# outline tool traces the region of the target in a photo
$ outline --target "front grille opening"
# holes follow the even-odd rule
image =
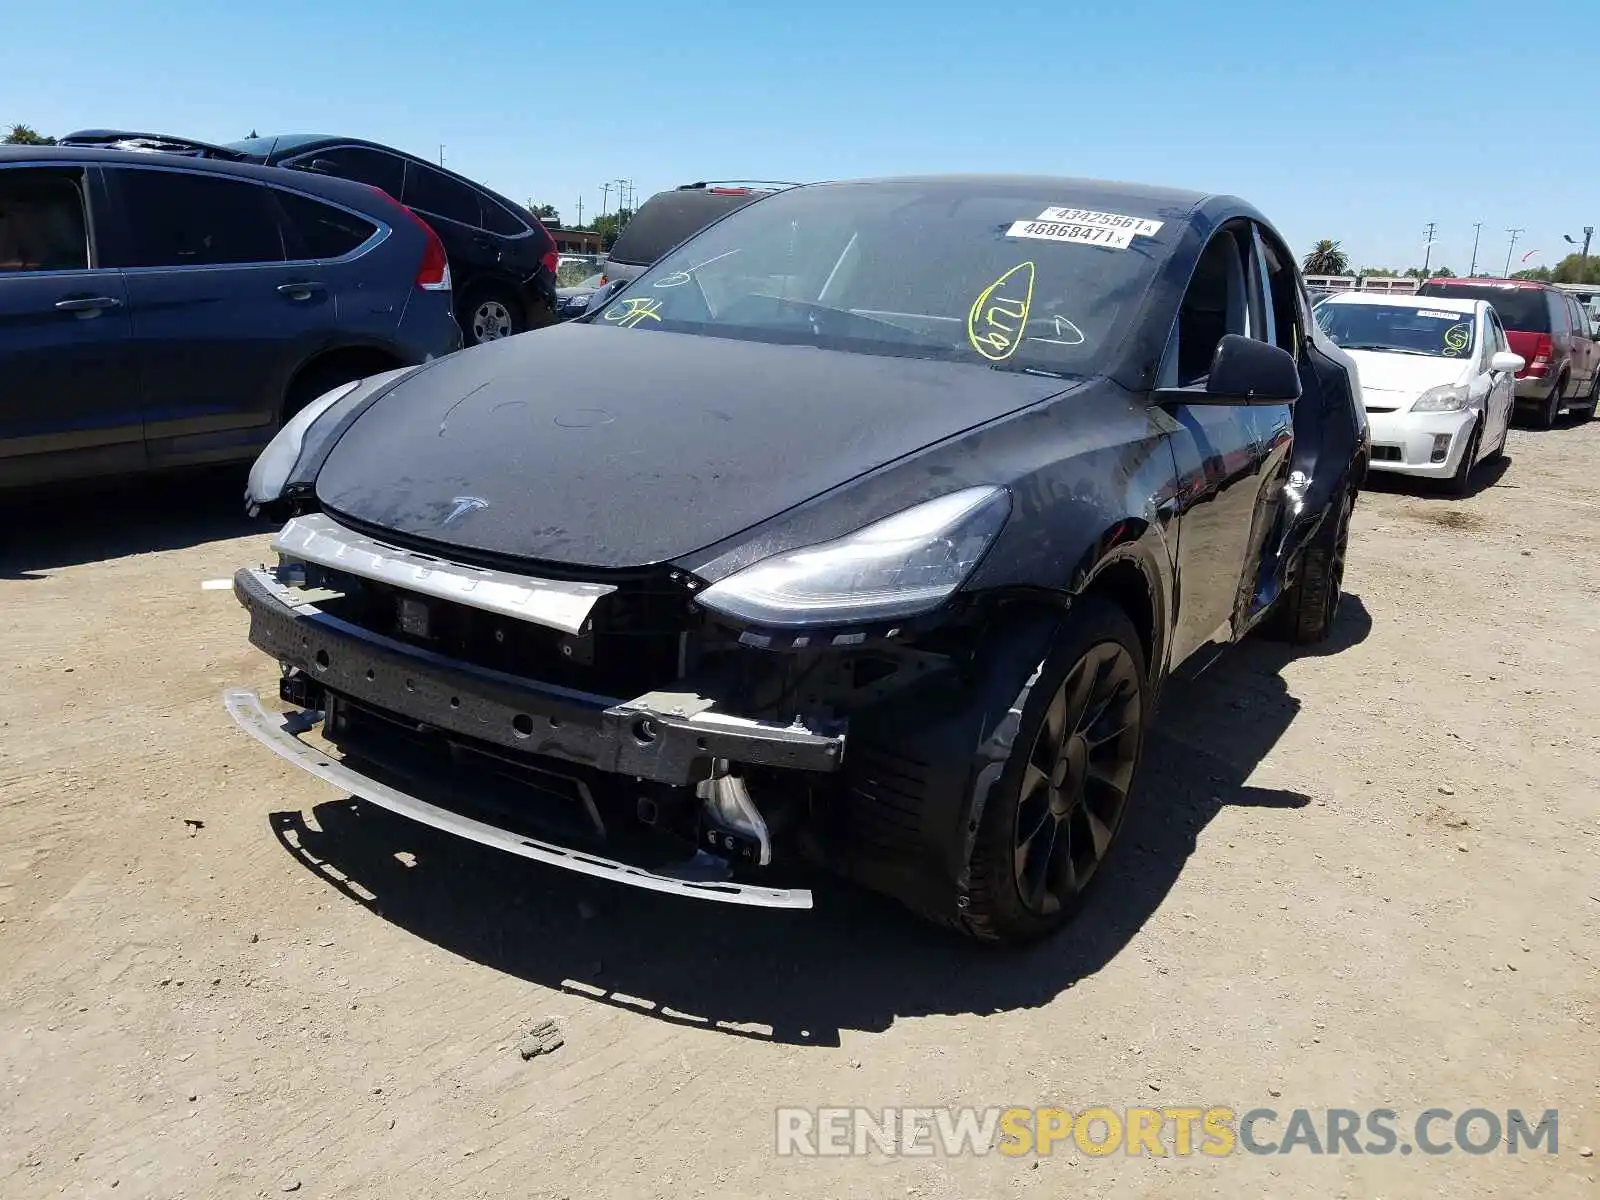
[[[576,636],[457,602],[427,596],[385,583],[333,573],[328,585],[342,590],[342,597],[318,603],[329,614],[368,631],[481,667],[608,696],[631,697],[667,686],[682,676],[689,664],[703,622],[692,609],[692,596],[680,582],[666,577],[632,580],[597,601],[583,632]]]
[[[1376,461],[1387,461],[1398,462],[1403,461],[1401,448],[1397,446],[1385,446],[1373,445],[1372,450],[1372,458]]]

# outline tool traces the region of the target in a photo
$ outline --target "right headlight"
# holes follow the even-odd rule
[[[933,610],[948,599],[967,579],[1003,526],[1010,512],[1010,493],[995,485],[964,489],[914,506],[835,540],[761,560],[708,587],[698,599],[705,608],[748,623],[776,627],[798,627],[892,620]]]
[[[1410,412],[1438,412],[1459,411],[1467,407],[1469,400],[1468,388],[1457,385],[1442,385],[1428,389],[1413,403]]]
[[[300,456],[306,435],[313,424],[335,404],[358,389],[364,381],[355,380],[333,389],[309,403],[286,422],[254,462],[249,474],[246,492],[247,507],[257,508],[275,502],[282,497],[284,487]]]

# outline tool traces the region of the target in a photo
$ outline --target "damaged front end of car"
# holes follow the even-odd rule
[[[251,691],[229,691],[226,706],[242,728],[284,757],[354,795],[438,828],[545,863],[657,891],[762,907],[810,907],[805,870],[823,864],[875,883],[862,854],[894,835],[880,859],[916,858],[927,812],[899,811],[893,763],[887,775],[869,747],[847,757],[857,733],[912,724],[932,732],[939,709],[967,712],[979,622],[955,594],[1010,513],[1006,489],[986,487],[953,492],[832,542],[769,557],[713,582],[672,564],[629,570],[512,569],[315,511],[292,517],[273,541],[278,563],[237,572],[234,593],[250,615],[250,641],[280,663],[279,698],[294,711],[272,714]],[[962,849],[941,833],[932,850],[956,873]],[[947,821],[953,830],[961,799],[951,794]]]

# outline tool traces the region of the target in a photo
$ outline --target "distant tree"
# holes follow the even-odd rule
[[[1302,267],[1305,274],[1316,275],[1343,275],[1348,273],[1349,265],[1348,256],[1342,251],[1340,241],[1324,239],[1316,242],[1303,261]]]
[[[249,133],[248,136],[249,139],[255,139],[259,137],[259,135],[255,128],[252,128]]]
[[[1600,282],[1600,257],[1592,253],[1586,263],[1580,254],[1568,254],[1552,270],[1551,277],[1554,282],[1591,284]]]
[[[1546,266],[1531,268],[1514,272],[1511,277],[1516,279],[1546,282],[1552,282],[1552,269]]]
[[[0,143],[15,145],[56,145],[56,138],[41,135],[32,127],[22,124],[14,124],[4,138],[0,139]]]
[[[555,224],[559,226],[561,222],[560,214],[554,206],[548,203],[532,208],[533,215],[542,221]]]
[[[1431,277],[1436,278],[1452,278],[1456,277],[1456,273],[1447,266],[1442,266],[1432,271]]]
[[[602,235],[604,249],[611,250],[621,230],[633,214],[631,209],[624,208],[615,213],[605,214],[589,224],[587,228]]]

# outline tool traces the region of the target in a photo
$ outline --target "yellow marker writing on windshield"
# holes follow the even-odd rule
[[[1459,323],[1448,328],[1444,331],[1443,338],[1444,349],[1447,356],[1453,356],[1458,355],[1465,351],[1470,341],[1471,334],[1470,325],[1466,323]]]
[[[970,343],[979,354],[992,361],[1004,361],[1013,354],[1021,343],[1028,321],[1036,274],[1035,263],[1027,260],[1010,269],[979,293],[969,312],[967,328]]]
[[[647,297],[628,299],[607,309],[604,314],[604,320],[615,323],[624,328],[630,328],[647,319],[659,322],[661,305],[659,300]]]

